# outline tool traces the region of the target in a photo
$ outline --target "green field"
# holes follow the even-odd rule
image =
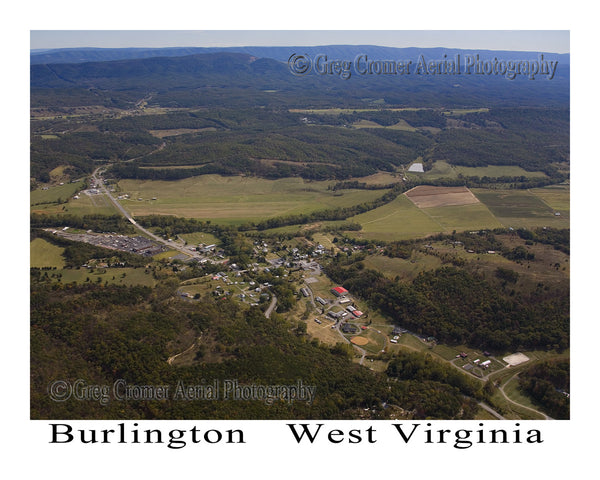
[[[309,182],[299,178],[287,178],[276,180],[269,180],[253,177],[206,175],[171,182],[157,181],[123,180],[119,182],[120,193],[129,193],[130,199],[121,201],[122,205],[135,216],[157,214],[206,219],[225,224],[236,224],[252,221],[261,221],[267,218],[292,214],[307,213],[328,208],[350,206],[373,200],[384,194],[383,190],[349,190],[332,192],[326,189],[334,182],[324,181]]]
[[[502,224],[506,227],[526,227],[531,228],[535,227],[548,226],[559,228],[569,228],[569,221],[567,217],[554,215],[554,210],[538,196],[528,191],[520,190],[497,190],[471,189],[480,201],[484,203]]]
[[[485,167],[473,167],[453,166],[454,170],[464,176],[477,176],[482,177],[486,176],[491,177],[514,176],[523,176],[529,178],[544,178],[548,176],[544,173],[539,171],[527,171],[518,166],[504,166],[490,165]]]
[[[503,226],[494,216],[485,205],[479,203],[470,205],[456,206],[449,206],[421,209],[433,220],[440,225],[447,231],[457,230],[458,231],[473,230],[485,228],[499,228]]]
[[[77,182],[75,183],[67,183],[63,185],[49,187],[46,191],[40,188],[30,192],[30,205],[55,203],[61,200],[66,200],[70,198],[82,189],[84,185],[84,182]]]
[[[453,116],[458,116],[471,113],[484,113],[489,112],[489,108],[476,108],[474,109],[453,109],[448,111],[442,112],[444,115]]]
[[[441,178],[457,178],[459,174],[467,177],[470,176],[486,177],[521,176],[532,179],[539,178],[544,178],[547,176],[542,172],[533,172],[527,171],[520,167],[516,166],[500,166],[492,165],[484,167],[473,167],[455,166],[441,160],[434,162],[431,169],[423,173],[413,173],[405,172],[409,178],[418,178],[428,180],[435,180]]]
[[[181,234],[178,236],[191,245],[196,245],[201,243],[205,245],[217,244],[221,243],[219,239],[210,233],[198,232],[191,233]]]
[[[365,213],[349,218],[349,221],[361,223],[363,229],[358,232],[349,232],[349,235],[367,239],[395,240],[406,239],[443,231],[442,227],[416,206],[405,195],[401,195],[393,201],[383,206]]]
[[[112,204],[105,195],[99,195],[89,196],[85,194],[81,194],[78,199],[70,198],[66,204],[60,204],[54,203],[31,206],[31,213],[40,213],[53,215],[60,214],[70,214],[80,216],[92,214],[110,215],[114,215],[118,213],[116,208]]]
[[[539,198],[551,208],[556,211],[560,211],[561,216],[570,213],[570,185],[552,185],[541,188],[530,189],[530,192]]]
[[[393,279],[398,276],[402,280],[409,279],[413,279],[420,273],[424,271],[433,270],[442,266],[442,262],[439,258],[432,255],[426,255],[419,252],[414,252],[410,259],[391,258],[380,255],[371,255],[366,257],[364,261],[366,268],[378,270],[387,277]]]
[[[373,121],[363,119],[356,122],[352,124],[352,127],[357,128],[383,128],[397,130],[409,131],[413,132],[418,130],[413,127],[404,120],[401,120],[395,124],[389,126],[385,126],[377,123]]]
[[[156,282],[152,275],[146,272],[144,268],[114,268],[96,269],[92,272],[84,268],[78,269],[64,269],[51,272],[63,274],[61,280],[63,284],[74,282],[79,283],[104,283],[120,285],[139,285],[154,286]]]
[[[65,249],[54,245],[41,238],[35,238],[30,244],[30,266],[40,268],[48,267],[61,269],[66,265],[62,254]]]

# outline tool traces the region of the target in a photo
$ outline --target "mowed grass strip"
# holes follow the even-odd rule
[[[65,261],[62,255],[65,249],[54,245],[42,238],[35,238],[30,244],[30,266],[33,267],[42,268],[47,267],[61,269],[65,267]]]
[[[293,214],[308,213],[329,208],[350,206],[374,200],[384,194],[386,190],[347,190],[334,192],[327,189],[332,183],[328,181],[311,182],[298,178],[288,178],[276,180],[269,180],[251,177],[223,177],[216,175],[205,175],[171,182],[163,181],[122,180],[119,184],[120,192],[129,194],[131,199],[121,201],[122,205],[135,216],[159,214],[208,219],[227,224],[243,223],[250,221],[261,221],[268,218]]]

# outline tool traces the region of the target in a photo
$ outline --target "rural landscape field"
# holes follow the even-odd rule
[[[135,57],[140,52],[88,52],[50,51],[31,55],[31,168],[30,191],[31,354],[31,419],[442,419],[513,420],[570,419],[570,164],[569,55],[555,55],[560,67],[552,80],[461,77],[406,78],[401,85],[391,77],[337,79],[319,75],[293,76],[279,48],[249,47],[242,52],[228,50]],[[316,393],[312,401],[253,398],[233,402],[198,399],[112,398],[107,402],[53,398],[48,387],[57,379],[94,385],[185,385],[198,387],[233,377],[246,386],[311,385]],[[355,57],[362,47],[336,46],[335,53]],[[440,56],[443,49],[423,50],[425,56]],[[409,51],[397,48],[393,54],[402,60]],[[373,58],[384,52],[369,46]]]

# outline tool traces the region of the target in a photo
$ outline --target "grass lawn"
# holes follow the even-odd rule
[[[190,233],[180,234],[179,236],[189,244],[192,245],[196,245],[201,243],[206,245],[219,244],[220,240],[216,237],[209,233],[199,232]]]
[[[61,270],[66,264],[62,255],[64,248],[56,246],[41,238],[35,238],[30,244],[30,266],[39,268],[48,267],[54,267]]]
[[[159,260],[168,259],[175,256],[179,255],[181,252],[174,250],[169,250],[157,254],[152,257],[155,260]]]

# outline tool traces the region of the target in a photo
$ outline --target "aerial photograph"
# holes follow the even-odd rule
[[[92,31],[30,30],[30,184],[29,411],[31,420],[389,420],[409,422],[427,420],[520,421],[570,419],[570,237],[570,32],[565,30],[479,31]]]

